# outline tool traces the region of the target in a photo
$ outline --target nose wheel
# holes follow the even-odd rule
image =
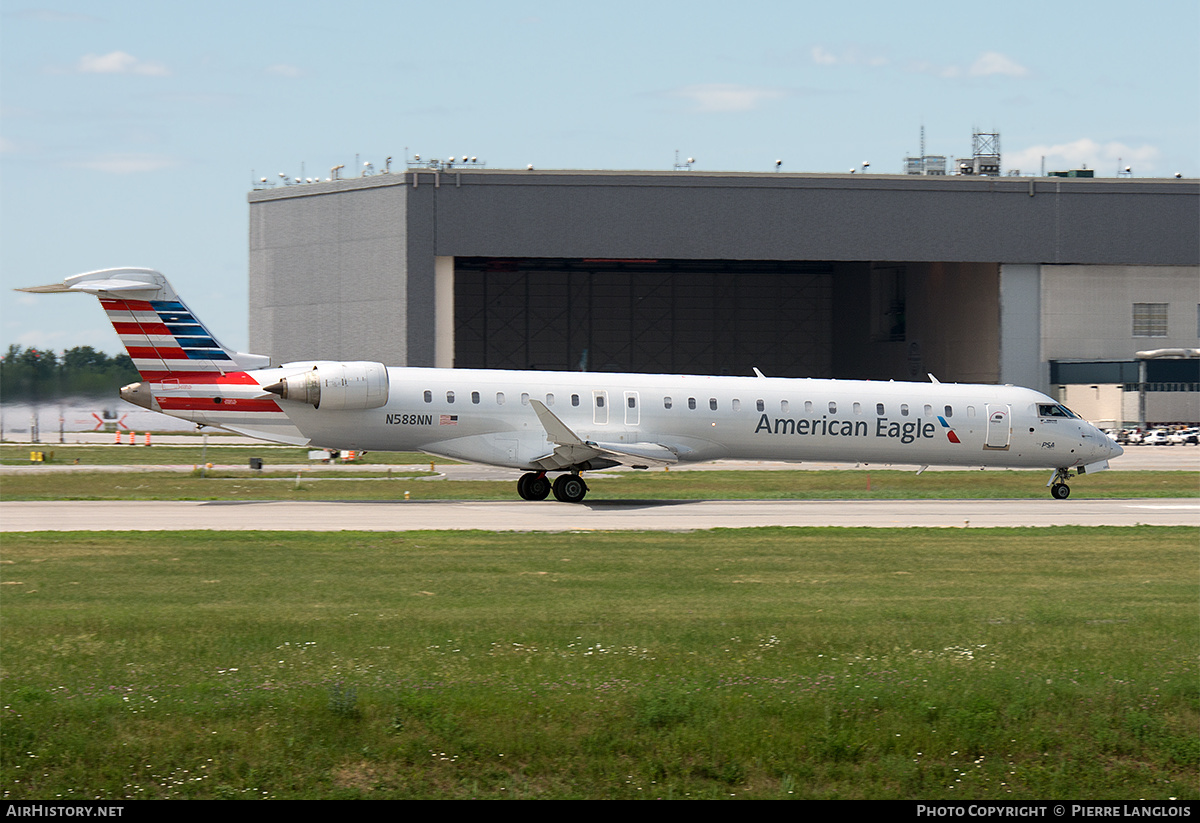
[[[1069,469],[1061,468],[1056,470],[1050,481],[1051,494],[1055,499],[1064,500],[1068,498],[1070,494],[1070,489],[1066,481],[1072,477]]]

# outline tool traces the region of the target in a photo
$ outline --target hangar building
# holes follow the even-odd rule
[[[1137,359],[1138,351],[1200,348],[1200,185],[1194,180],[651,172],[450,169],[419,169],[250,192],[250,345],[280,362],[302,359],[377,360],[390,365],[729,374],[880,379],[1015,383],[1056,394],[1092,420],[1138,420],[1137,389],[1147,385],[1145,413],[1150,420],[1200,421],[1200,359]]]

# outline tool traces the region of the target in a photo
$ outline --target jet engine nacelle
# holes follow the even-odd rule
[[[332,362],[315,365],[311,370],[288,376],[269,386],[264,387],[266,391],[278,395],[281,399],[310,404],[316,408],[330,411],[371,409],[383,406],[387,403],[389,384],[386,366],[377,362]]]

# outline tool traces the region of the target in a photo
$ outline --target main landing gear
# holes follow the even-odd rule
[[[1060,500],[1064,500],[1068,498],[1070,494],[1070,489],[1066,481],[1071,478],[1071,474],[1069,470],[1064,468],[1059,468],[1055,472],[1049,484],[1052,496],[1056,499]]]
[[[521,476],[517,483],[517,490],[520,497],[526,500],[544,500],[549,494],[551,490],[551,482],[546,476],[546,472],[530,472]]]
[[[526,500],[545,500],[553,490],[554,498],[560,502],[579,503],[584,499],[588,489],[582,477],[576,473],[562,474],[552,484],[545,472],[530,472],[521,476],[517,483],[517,490],[520,497]]]

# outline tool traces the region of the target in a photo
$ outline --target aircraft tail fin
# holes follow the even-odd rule
[[[143,379],[153,383],[182,379],[195,383],[225,373],[263,368],[270,365],[270,357],[237,352],[221,344],[179,297],[164,276],[156,270],[139,268],[116,268],[90,272],[67,278],[62,283],[19,289],[30,293],[59,293],[82,292],[97,296]]]

